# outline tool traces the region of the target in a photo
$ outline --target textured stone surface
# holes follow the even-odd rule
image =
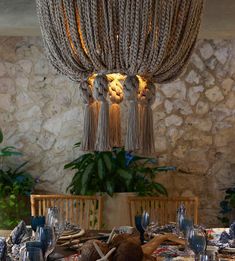
[[[217,86],[214,87],[210,89],[205,92],[206,97],[212,102],[218,102],[223,100],[224,98],[224,97],[219,87]]]
[[[180,126],[182,124],[183,120],[182,118],[176,115],[172,115],[170,116],[165,119],[165,123],[167,127],[174,125],[175,126]]]
[[[161,182],[167,187],[170,196],[198,196],[200,200],[200,222],[209,226],[220,226],[217,219],[219,204],[224,195],[222,190],[235,182],[235,133],[235,41],[230,40],[224,41],[200,40],[197,44],[195,51],[187,68],[183,75],[174,82],[160,85],[156,84],[157,90],[156,99],[153,107],[156,154],[159,158],[159,162],[164,165],[171,164],[177,167],[178,171],[174,173],[160,173],[156,179]],[[76,85],[62,76],[57,74],[49,65],[44,55],[40,38],[0,37],[0,126],[4,132],[7,144],[15,146],[23,151],[25,160],[29,160],[29,170],[35,177],[39,175],[41,180],[37,189],[45,189],[49,192],[64,193],[72,177],[72,173],[63,169],[64,164],[78,156],[81,153],[73,148],[73,144],[81,140],[83,121],[82,106]],[[124,102],[121,111],[126,112],[127,107]]]
[[[200,96],[200,93],[202,93],[204,89],[204,87],[202,86],[195,86],[197,87],[193,87],[188,90],[188,97],[191,105],[194,106],[197,102]]]

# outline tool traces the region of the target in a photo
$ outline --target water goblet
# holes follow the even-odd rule
[[[157,225],[155,211],[153,210],[151,210],[150,213],[145,211],[143,212],[142,217],[141,223],[144,230],[148,237],[148,239],[150,239],[152,234],[152,231]]]
[[[187,234],[193,227],[193,221],[190,219],[186,218],[182,220],[181,225],[181,231],[183,232],[184,238],[187,238]]]
[[[195,260],[200,260],[200,255],[204,255],[205,254],[206,246],[206,235],[202,228],[192,228],[188,233],[188,238],[187,238],[190,249],[195,253]]]
[[[188,236],[190,232],[193,227],[193,221],[190,219],[189,219],[186,218],[182,220],[181,228],[183,236],[183,237],[185,240],[186,241],[185,244],[184,254],[189,255],[190,253],[188,240]]]
[[[45,224],[45,216],[32,216],[31,219],[31,226],[34,232],[36,232],[38,226],[44,226]]]
[[[48,208],[47,212],[46,221],[46,225],[50,226],[54,226],[55,223],[59,217],[60,213],[59,214],[59,209],[56,207],[51,207],[49,208]]]
[[[56,243],[56,239],[54,231],[54,228],[53,228],[49,226],[45,226],[43,227],[38,227],[36,234],[36,240],[40,241],[42,244],[42,248],[46,261],[46,259],[53,251],[55,247]]]
[[[142,225],[142,215],[136,215],[135,218],[135,225],[140,234],[140,240],[143,245],[144,242],[144,232],[145,232]]]
[[[42,249],[42,245],[41,241],[27,241],[25,244],[25,248],[27,249],[32,247],[37,248],[38,248]]]
[[[56,236],[56,239],[60,239],[59,238],[62,234],[64,232],[65,226],[65,221],[62,216],[60,212],[59,208],[55,207],[51,207],[53,208],[49,208],[48,211],[46,222],[48,226],[54,227]]]
[[[40,248],[36,247],[27,247],[29,248],[25,248],[23,252],[21,260],[24,261],[44,261],[42,251]]]
[[[177,210],[176,225],[176,232],[178,236],[181,236],[182,228],[182,223],[186,216],[186,209],[183,203],[182,202]]]
[[[146,231],[150,223],[150,216],[148,212],[144,211],[142,215],[141,222],[141,224],[144,230]]]

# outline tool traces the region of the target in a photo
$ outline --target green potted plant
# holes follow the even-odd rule
[[[228,227],[235,219],[235,186],[232,187],[228,188],[227,188],[225,192],[225,196],[223,200],[220,203],[220,216],[217,218],[221,221],[224,226]]]
[[[65,169],[71,169],[75,171],[75,174],[67,190],[72,194],[79,195],[92,195],[98,193],[106,194],[104,207],[109,214],[110,218],[106,217],[106,223],[113,223],[108,225],[111,227],[120,222],[119,217],[115,213],[121,209],[122,217],[122,221],[128,220],[128,213],[127,196],[134,195],[146,196],[155,195],[167,195],[167,191],[163,185],[155,181],[156,175],[160,172],[172,170],[174,171],[176,167],[166,166],[156,166],[158,160],[151,158],[138,156],[125,151],[124,148],[114,148],[109,152],[92,152],[86,153],[69,163],[65,165]],[[79,147],[81,143],[78,143],[74,146]],[[111,222],[107,221],[108,218]]]
[[[0,229],[12,229],[22,218],[29,217],[30,215],[29,200],[29,196],[35,184],[35,181],[31,175],[24,170],[24,168],[27,162],[22,163],[21,165],[16,167],[7,165],[9,164],[8,159],[14,156],[19,156],[23,155],[12,146],[6,146],[0,148],[0,158],[1,162],[0,169]],[[3,141],[3,134],[0,128],[0,145]]]

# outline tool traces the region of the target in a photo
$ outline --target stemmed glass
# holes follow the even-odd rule
[[[23,252],[21,260],[24,261],[44,261],[42,251],[40,248],[36,247],[27,247],[29,248],[25,248]]]
[[[36,232],[36,240],[40,241],[42,244],[42,249],[46,260],[48,256],[52,253],[55,247],[56,243],[56,239],[55,235],[54,228],[50,226],[45,226],[43,227],[38,227],[37,231]]]
[[[182,232],[183,236],[183,237],[185,240],[185,245],[184,254],[189,255],[190,252],[189,249],[188,236],[190,232],[193,228],[193,221],[190,219],[184,218],[181,223],[180,231]]]
[[[205,254],[206,246],[206,235],[203,229],[199,227],[195,228],[194,226],[188,233],[188,238],[187,238],[190,249],[195,253],[195,260],[200,260],[200,255],[204,255]]]
[[[44,226],[45,224],[45,216],[32,216],[31,219],[31,226],[34,232],[36,232],[38,226]]]
[[[155,211],[153,210],[151,210],[150,213],[146,211],[144,211],[142,215],[141,222],[142,227],[148,236],[149,240],[150,239],[152,232],[152,231],[157,225]]]
[[[183,221],[186,217],[186,209],[183,203],[181,203],[177,211],[176,224],[176,232],[178,236],[181,236],[182,228],[182,223]]]
[[[49,226],[53,227],[55,229],[56,239],[58,240],[61,235],[63,234],[65,226],[65,222],[58,208],[57,207],[53,207],[48,209],[48,212],[46,220],[46,224]]]
[[[140,240],[143,245],[144,242],[144,232],[145,232],[142,226],[142,215],[136,215],[135,218],[135,225],[140,234]]]

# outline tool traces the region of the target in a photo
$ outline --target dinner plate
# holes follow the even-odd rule
[[[235,253],[235,248],[231,248],[227,247],[222,250],[221,249],[222,254],[224,252],[231,253]]]
[[[67,236],[79,233],[81,230],[82,229],[75,229],[71,230],[67,230],[63,232],[62,236]]]
[[[85,234],[85,230],[83,229],[80,230],[80,231],[74,234],[68,235],[62,235],[60,238],[60,240],[70,240],[71,239],[80,237]]]

